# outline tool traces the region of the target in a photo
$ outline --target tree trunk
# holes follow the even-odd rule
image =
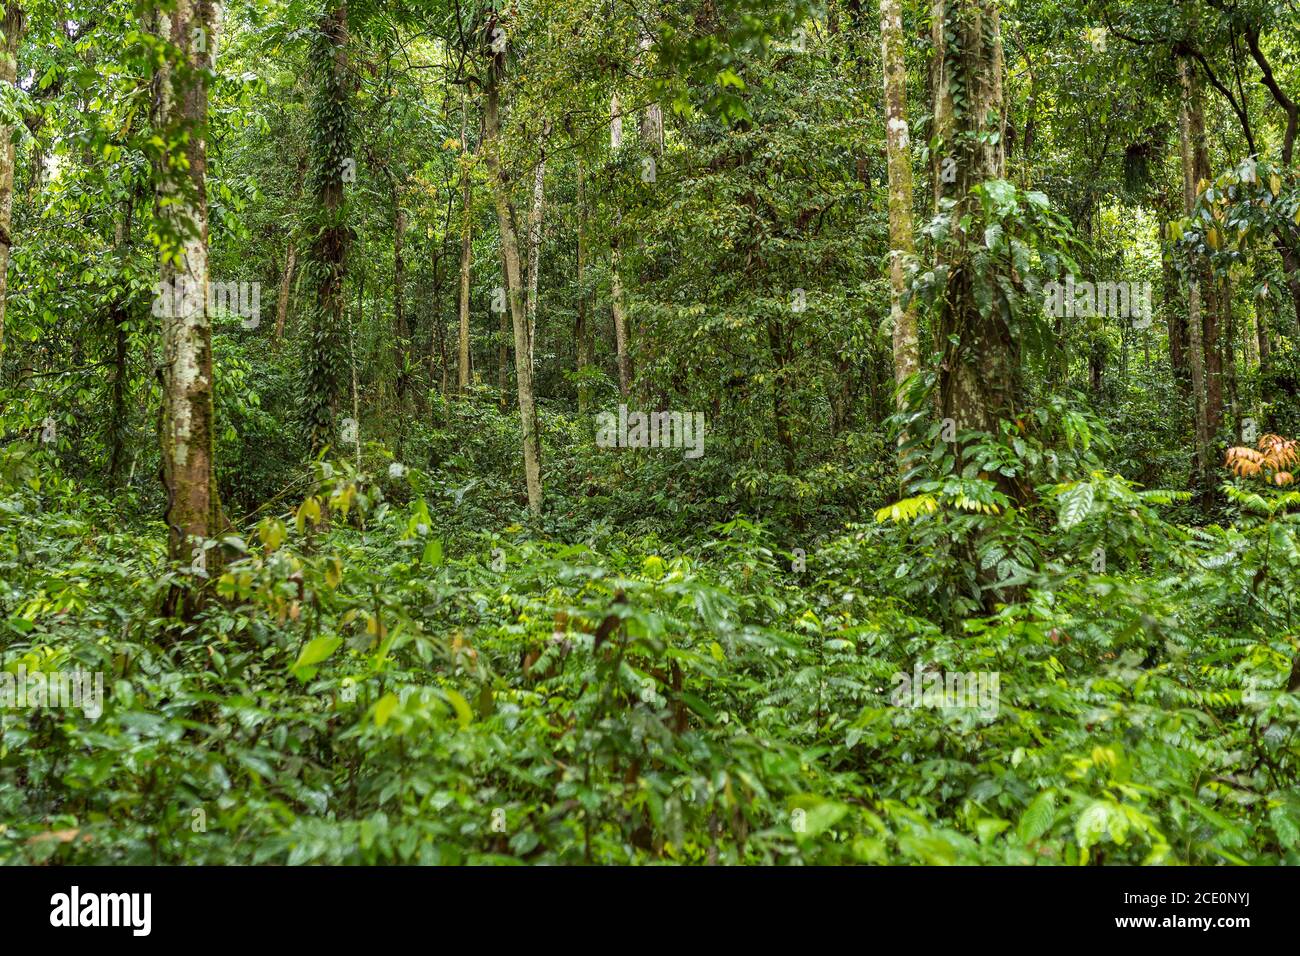
[[[209,289],[207,204],[205,184],[207,116],[206,71],[211,68],[216,41],[216,9],[211,0],[178,0],[174,11],[159,14],[159,37],[179,48],[182,63],[163,62],[158,75],[157,128],[166,144],[160,153],[156,194],[160,221],[161,283],[155,310],[162,318],[161,476],[167,498],[165,518],[169,533],[169,556],[202,577],[212,572],[202,543],[216,533],[221,515],[214,477],[211,324],[207,303]],[[201,592],[175,588],[169,595],[164,612],[188,620],[201,603]]]
[[[526,309],[529,349],[529,365],[535,369],[535,357],[534,353],[538,299],[540,256],[544,214],[544,179],[546,163],[546,141],[550,133],[550,121],[545,121],[543,128],[538,161],[534,171],[532,198],[528,219],[528,282]]]
[[[11,255],[12,240],[11,235],[12,207],[16,153],[13,139],[16,129],[0,123],[0,358],[3,357],[5,346],[5,317],[7,293],[7,273]],[[4,46],[0,53],[0,84],[16,87],[18,51],[27,26],[27,20],[19,0],[8,0],[5,5],[5,14],[1,26],[4,32]]]
[[[345,176],[355,177],[355,160],[350,154],[350,77],[348,73],[346,0],[339,0],[338,5],[324,14],[311,56],[317,83],[313,113],[319,124],[312,134],[311,180],[312,210],[307,271],[309,283],[314,287],[306,340],[304,399],[313,456],[334,440],[334,423],[344,386],[345,280],[349,239],[345,202]]]
[[[620,270],[620,255],[617,231],[619,224],[616,220],[615,234],[611,241],[611,306],[613,315],[620,393],[625,397],[629,394],[632,376],[632,368],[629,351],[626,316]],[[610,141],[611,153],[618,151],[622,145],[622,115],[617,92],[611,95],[610,118]]]
[[[939,33],[943,42],[936,114],[951,116],[942,148],[943,162],[951,175],[939,177],[941,199],[953,199],[951,251],[940,255],[940,264],[949,266],[946,295],[940,312],[938,340],[944,350],[940,372],[940,405],[943,417],[952,419],[958,431],[975,430],[997,436],[1001,419],[1014,417],[1020,370],[1020,348],[1002,312],[995,308],[981,309],[975,298],[975,257],[983,241],[984,226],[980,205],[969,193],[972,187],[986,180],[1003,177],[1004,153],[988,134],[998,132],[987,121],[1002,115],[1000,71],[1002,61],[999,17],[993,0],[955,0],[945,8]],[[1014,496],[1019,492],[1003,480],[1003,491]],[[970,216],[970,226],[963,231],[961,221]]]
[[[1208,504],[1209,472],[1209,439],[1205,379],[1204,323],[1202,318],[1201,281],[1196,277],[1190,277],[1188,292],[1189,360],[1193,406],[1196,460],[1194,467],[1196,478],[1194,483],[1200,487],[1202,505]],[[1181,89],[1180,132],[1184,212],[1189,215],[1196,201],[1198,181],[1196,135],[1199,120],[1198,103],[1194,94],[1196,82],[1194,72],[1185,57],[1179,64]],[[1200,128],[1203,142],[1203,124]]]
[[[291,236],[288,243],[284,269],[281,278],[277,304],[277,314],[274,339],[278,342],[283,338],[289,307],[291,286],[296,266],[297,256],[297,247],[295,239]]]
[[[458,390],[462,395],[468,392],[471,379],[470,356],[470,289],[472,249],[472,189],[470,173],[467,134],[468,93],[462,97],[461,158],[461,183],[462,205],[461,240],[459,274],[458,386]]]
[[[904,260],[915,253],[913,233],[913,180],[910,156],[910,140],[907,114],[906,79],[900,0],[880,0],[880,23],[887,136],[887,170],[889,185],[888,205],[890,245],[891,318],[893,327],[893,351],[897,405],[900,411],[906,407],[901,385],[919,369],[919,347],[915,309],[902,303],[906,287]],[[906,463],[900,457],[900,467]],[[903,434],[900,444],[907,439]]]
[[[395,182],[393,188],[393,233],[394,275],[393,297],[394,319],[394,361],[396,368],[396,394],[399,409],[403,408],[408,384],[409,348],[410,333],[405,313],[404,292],[405,281],[404,248],[404,236],[406,228],[406,217],[401,205],[401,190]],[[400,435],[401,423],[399,414],[398,429]]]
[[[575,324],[576,366],[579,377],[577,392],[578,400],[579,417],[587,415],[590,399],[590,388],[585,379],[585,373],[590,364],[590,345],[587,324],[587,300],[585,272],[586,254],[586,215],[584,167],[580,157],[576,163],[577,187],[577,227],[576,282],[578,293]]]
[[[129,297],[124,294],[115,299],[110,311],[114,332],[114,356],[111,389],[111,413],[109,432],[108,486],[113,492],[120,488],[126,452],[126,440],[131,412],[128,407],[129,391],[128,360],[129,356],[128,307]],[[122,216],[118,223],[114,242],[118,268],[125,270],[129,256],[134,208],[134,194],[123,205]]]
[[[529,511],[536,515],[542,512],[543,500],[540,466],[540,444],[533,386],[532,350],[525,308],[516,216],[509,194],[509,179],[500,162],[500,123],[498,110],[499,82],[504,62],[504,52],[493,55],[489,66],[485,97],[484,154],[496,208],[504,263],[507,297],[514,335],[516,378]]]

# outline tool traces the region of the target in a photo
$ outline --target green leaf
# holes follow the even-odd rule
[[[1090,483],[1080,483],[1060,494],[1058,501],[1060,506],[1059,522],[1062,530],[1068,530],[1082,521],[1091,513],[1094,502],[1094,489]]]
[[[1027,843],[1037,839],[1050,828],[1055,813],[1055,802],[1051,791],[1044,791],[1034,798],[1021,816],[1017,826],[1017,833],[1021,840]]]
[[[459,726],[463,728],[469,725],[473,716],[470,706],[464,697],[455,690],[443,689],[442,693],[455,711]]]
[[[309,679],[315,672],[314,666],[327,659],[342,642],[340,637],[318,637],[309,642],[302,650],[297,660],[291,668],[293,674],[301,680]]]

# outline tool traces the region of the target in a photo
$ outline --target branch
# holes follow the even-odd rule
[[[1297,104],[1286,95],[1277,82],[1269,62],[1260,49],[1258,28],[1253,28],[1246,31],[1245,36],[1253,58],[1261,70],[1263,83],[1269,90],[1275,100],[1287,113],[1288,119],[1284,140],[1282,158],[1285,165],[1291,165],[1291,158],[1297,131]]]

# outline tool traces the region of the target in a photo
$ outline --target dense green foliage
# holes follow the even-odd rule
[[[949,253],[964,226],[929,194],[941,140],[932,114],[930,4],[904,3],[918,239],[906,300],[921,322],[922,368],[895,403],[880,50],[875,3],[354,2],[346,7],[346,73],[321,26],[341,5],[297,0],[229,4],[209,93],[207,194],[213,278],[261,282],[261,323],[218,310],[213,318],[216,487],[226,524],[212,533],[203,570],[169,557],[157,439],[160,333],[151,309],[159,243],[148,84],[167,50],[151,35],[157,4],[30,4],[17,84],[0,96],[0,121],[18,123],[13,251],[0,375],[0,671],[102,673],[103,712],[0,706],[0,863],[541,863],[1300,864],[1300,496],[1281,479],[1217,467],[1227,447],[1300,432],[1300,339],[1283,248],[1300,233],[1298,172],[1282,150],[1287,128],[1241,38],[1254,35],[1285,90],[1300,84],[1293,3],[1005,2],[1008,173],[972,188],[982,229],[973,294],[981,310],[1006,314],[1017,343],[1018,406],[995,433],[961,431],[934,413]],[[546,508],[526,510],[512,344],[494,295],[505,282],[494,184],[481,155],[485,46],[498,22],[509,32],[500,159],[521,232],[546,144],[535,362]],[[1195,400],[1173,341],[1186,336],[1190,283],[1205,274],[1225,283],[1224,413],[1198,461]],[[1038,307],[1046,282],[1082,274],[1153,283],[1156,322],[1143,328],[1097,315],[1054,320]],[[1184,210],[1177,56],[1191,48],[1216,80],[1251,71],[1250,86],[1205,89],[1212,178]],[[593,415],[624,405],[704,413],[704,454],[598,446]],[[900,675],[995,675],[992,709],[912,704],[896,694]],[[460,217],[471,220],[471,386],[456,389]],[[634,384],[621,394],[611,314],[619,287],[632,320]],[[168,617],[167,594],[181,587],[208,597],[196,616]],[[609,149],[610,92],[626,105],[622,147]],[[663,145],[640,131],[648,103],[663,103]],[[274,319],[292,242],[284,335]]]

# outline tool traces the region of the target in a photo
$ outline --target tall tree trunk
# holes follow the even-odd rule
[[[169,534],[169,556],[202,576],[211,571],[202,542],[216,534],[220,519],[219,499],[215,485],[213,454],[213,378],[210,317],[207,304],[209,287],[206,185],[207,71],[211,68],[216,44],[216,8],[212,0],[178,0],[173,11],[159,12],[159,37],[179,49],[181,63],[165,60],[158,73],[156,125],[164,142],[157,175],[158,216],[162,223],[160,245],[161,294],[154,308],[162,317],[161,475],[167,498],[165,516]],[[168,596],[165,612],[188,620],[201,603],[201,592],[175,588]]]
[[[1189,359],[1193,407],[1196,461],[1194,467],[1203,505],[1208,503],[1209,473],[1209,435],[1205,375],[1204,325],[1202,315],[1201,280],[1194,276],[1189,279],[1188,304]],[[1196,201],[1198,177],[1196,137],[1200,118],[1195,92],[1196,78],[1190,63],[1184,57],[1179,64],[1181,89],[1180,134],[1184,212],[1189,215]],[[1199,126],[1203,144],[1203,125]]]
[[[662,154],[664,143],[664,129],[663,112],[659,103],[653,101],[647,104],[640,118],[640,137],[653,154]],[[645,59],[653,44],[653,38],[647,33],[643,33],[639,43],[638,65],[645,69]]]
[[[945,3],[957,0],[930,0],[931,14],[931,55],[928,73],[929,91],[934,103],[934,114],[932,118],[932,139],[936,137],[944,143],[953,137],[953,114],[951,97],[943,93],[947,84],[944,52],[945,46],[943,29],[945,14]],[[946,156],[943,151],[931,149],[930,154],[930,165],[933,211],[937,213],[940,200],[944,194],[945,176],[950,174],[955,175],[955,158],[952,166],[944,166]]]
[[[114,356],[111,389],[111,413],[109,427],[108,487],[116,492],[120,487],[126,452],[126,442],[131,411],[128,406],[129,392],[128,360],[129,356],[128,296],[123,294],[114,301],[110,311],[114,335]],[[118,268],[125,271],[130,247],[135,196],[131,195],[123,205],[122,215],[117,226],[114,245]]]
[[[611,241],[611,306],[613,315],[620,393],[625,397],[629,394],[632,376],[632,368],[629,350],[626,313],[620,270],[620,253],[617,232],[620,224],[616,221],[615,234]],[[622,115],[618,95],[616,91],[611,95],[610,118],[610,141],[611,153],[617,152],[622,147]]]
[[[458,384],[458,390],[462,395],[468,392],[471,379],[470,356],[470,289],[472,249],[472,186],[467,136],[468,92],[462,96],[461,157],[461,181],[462,211],[459,274]]]
[[[11,230],[14,177],[16,153],[13,138],[17,129],[0,123],[0,358],[3,358],[5,346],[5,317],[7,294],[7,272],[11,257]],[[0,84],[16,87],[18,52],[28,21],[18,0],[6,0],[4,17],[0,24],[4,32],[4,45],[0,53]]]
[[[291,286],[296,268],[297,258],[297,247],[295,238],[291,236],[288,242],[284,268],[281,278],[277,303],[277,315],[275,329],[275,339],[277,343],[283,338],[289,307]]]
[[[313,454],[334,441],[334,424],[344,387],[345,281],[349,240],[344,183],[355,179],[355,158],[351,155],[347,17],[346,0],[339,0],[338,5],[324,14],[311,54],[317,85],[313,107],[311,173],[312,223],[306,234],[312,237],[306,271],[313,292],[305,345],[304,407]]]
[[[510,360],[510,342],[511,330],[508,304],[503,303],[504,307],[497,314],[498,323],[497,334],[498,360],[498,384],[499,407],[504,412],[509,408],[509,393],[508,389]],[[506,268],[504,260],[504,252],[502,252],[501,276],[504,291],[506,284]]]
[[[584,167],[580,157],[576,162],[577,190],[577,227],[576,282],[578,293],[575,324],[576,368],[579,378],[577,391],[579,416],[586,416],[590,401],[590,389],[585,377],[591,359],[588,325],[586,281],[585,273],[586,263],[586,216]]]
[[[393,357],[396,368],[396,393],[399,409],[404,407],[408,378],[410,332],[406,318],[404,297],[405,277],[404,250],[404,236],[406,229],[406,216],[401,204],[401,189],[395,182],[393,188],[393,248],[394,262],[393,295],[394,321],[393,333],[394,339],[394,352]],[[398,431],[401,434],[401,423],[399,414]]]
[[[514,335],[516,377],[525,473],[529,510],[536,515],[542,512],[543,498],[540,466],[540,440],[533,387],[533,371],[530,359],[532,349],[525,308],[516,214],[509,193],[509,179],[500,162],[499,84],[504,64],[504,52],[493,54],[489,67],[485,95],[484,154],[496,208],[504,263],[507,297]]]
[[[880,0],[880,26],[887,136],[886,150],[889,187],[888,205],[890,245],[891,318],[893,327],[893,353],[898,409],[903,410],[906,404],[900,386],[919,369],[919,348],[915,310],[910,306],[904,307],[902,301],[906,288],[904,260],[915,253],[913,233],[913,183],[906,92],[906,78],[900,0]],[[907,437],[900,436],[900,445]]]
[[[540,258],[545,204],[544,193],[544,181],[546,162],[546,141],[549,136],[551,127],[548,119],[544,124],[539,149],[539,158],[535,168],[531,204],[528,219],[528,283],[526,307],[529,348],[529,364],[535,369],[536,318],[537,314]]]
[[[952,172],[939,178],[942,199],[953,199],[951,251],[940,254],[940,264],[949,266],[946,292],[939,316],[937,339],[944,349],[940,374],[940,405],[943,417],[952,419],[958,431],[977,430],[997,436],[1001,419],[1014,417],[1020,370],[1020,346],[1000,309],[981,309],[975,297],[975,257],[983,240],[984,225],[980,205],[969,193],[972,187],[986,180],[1003,177],[1004,154],[999,144],[990,141],[1002,114],[1000,72],[1002,60],[999,17],[993,0],[954,0],[942,9],[940,82],[937,88],[936,115],[951,116],[940,166]],[[1003,491],[1016,496],[1020,491],[1003,480]],[[968,229],[960,225],[967,216],[971,220]]]
[[[1216,280],[1208,263],[1200,265],[1201,333],[1205,382],[1205,415],[1208,440],[1212,442],[1223,422],[1224,405],[1223,338],[1228,297],[1221,283]],[[1183,78],[1188,143],[1190,151],[1191,194],[1194,201],[1203,181],[1208,183],[1211,173],[1205,130],[1202,93],[1197,74],[1188,66]],[[1205,461],[1206,481],[1210,481],[1210,461]]]

